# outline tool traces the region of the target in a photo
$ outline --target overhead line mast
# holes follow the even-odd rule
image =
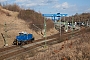
[[[60,38],[61,36],[61,17],[64,17],[68,15],[66,14],[62,14],[59,13],[55,14],[42,14],[43,17],[44,15],[44,35],[46,41],[46,38],[46,22],[45,17],[53,17],[54,19],[51,19],[55,22],[57,20],[55,18],[57,17],[60,18],[60,24],[59,22],[60,26]],[[46,42],[45,40],[45,45],[46,47]]]

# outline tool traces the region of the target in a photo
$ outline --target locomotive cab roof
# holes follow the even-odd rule
[[[29,34],[26,32],[21,31],[23,32],[19,32],[19,35],[24,34]]]

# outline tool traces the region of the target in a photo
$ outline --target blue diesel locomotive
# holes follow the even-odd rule
[[[15,41],[14,39],[13,45],[21,45],[26,44],[30,41],[33,42],[34,38],[32,34],[29,34],[25,32],[20,32],[18,36],[17,35]]]

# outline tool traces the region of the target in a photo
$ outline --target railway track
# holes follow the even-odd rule
[[[0,52],[1,52],[13,49],[18,47],[20,46],[8,46],[10,47],[0,48]],[[60,33],[57,33],[57,34],[50,36],[46,37],[46,39],[52,39],[55,38],[60,37]],[[45,40],[45,38],[37,40],[36,41],[35,39],[33,43],[38,42],[44,40]],[[66,33],[64,34],[63,35],[63,36],[68,34],[68,35],[72,33]],[[31,42],[30,44],[32,44]]]
[[[21,46],[8,46],[10,47],[0,48],[0,53],[4,52],[5,51],[12,50],[12,49],[20,47]],[[38,42],[39,42],[45,39],[44,37],[43,39],[35,40],[34,39],[33,43],[30,42],[29,44],[31,44]],[[50,37],[46,39],[51,39],[51,37]],[[55,33],[55,35],[56,35],[56,34]],[[54,37],[53,36],[53,38],[54,38]]]
[[[34,43],[22,46],[23,47],[19,47],[12,49],[11,49],[7,51],[7,50],[3,52],[0,53],[0,60],[5,59],[10,57],[24,52],[37,47],[40,46],[41,46],[46,42],[44,41],[49,42],[56,39],[56,38],[52,39],[47,40]]]
[[[19,46],[10,46],[8,47],[0,48],[0,53],[4,51],[6,51],[17,47]]]
[[[11,57],[12,56],[18,55],[18,54],[31,50],[29,49],[33,49],[39,46],[41,46],[45,44],[45,38],[43,38],[43,39],[33,41],[35,42],[30,44],[25,45],[21,46],[23,47],[17,46],[18,47],[14,46],[3,49],[0,50],[0,60],[6,59]],[[46,37],[47,39],[46,40],[47,44],[50,44],[50,42],[57,41],[61,42],[74,34],[74,35],[78,35],[86,31],[88,29],[81,29],[83,30],[72,32],[74,33],[68,33],[62,34],[62,36],[61,37],[64,38],[60,40],[60,35],[59,33],[48,37]],[[43,42],[43,40],[44,40],[44,41]],[[2,50],[3,50],[3,51],[2,52]]]

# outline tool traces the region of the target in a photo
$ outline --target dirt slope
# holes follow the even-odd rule
[[[18,35],[19,32],[25,31],[29,33],[32,33],[34,35],[35,39],[39,39],[43,37],[43,36],[39,31],[38,34],[34,31],[33,30],[28,28],[28,25],[25,21],[18,18],[17,19],[18,12],[14,12],[6,10],[1,7],[0,8],[0,46],[1,48],[4,44],[3,37],[2,39],[1,33],[4,33],[2,34],[7,35],[6,37],[6,41],[10,46],[12,44],[13,40],[14,40],[16,35]],[[52,29],[48,32],[47,31],[47,36],[57,33],[57,32],[54,28]],[[7,30],[7,33],[5,33],[5,30]],[[6,24],[6,25],[5,26],[5,24]]]

